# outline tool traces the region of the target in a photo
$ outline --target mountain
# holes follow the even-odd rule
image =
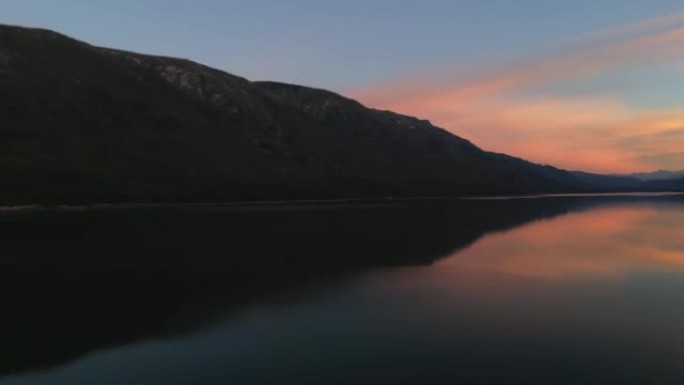
[[[623,176],[635,178],[644,181],[671,180],[684,178],[684,171],[676,171],[658,170],[658,171],[647,173],[636,173],[624,175]]]
[[[579,171],[573,171],[572,174],[586,184],[603,191],[651,191],[655,189],[652,185],[644,181],[634,177],[617,175],[610,176]]]
[[[447,196],[602,191],[606,188],[574,173],[479,149],[473,144],[425,121],[391,112],[370,109],[353,100],[322,90],[271,82],[253,82],[188,60],[140,54],[96,47],[47,30],[0,25],[0,176],[3,180],[0,205],[31,203],[153,202],[179,202]],[[618,177],[594,176],[603,181],[614,181]]]

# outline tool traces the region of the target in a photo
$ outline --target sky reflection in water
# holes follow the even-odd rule
[[[641,205],[627,205],[614,207],[605,207],[583,212],[575,212],[549,220],[543,220],[504,233],[490,234],[466,250],[459,251],[451,257],[439,262],[440,266],[487,270],[545,278],[621,278],[636,273],[667,271],[684,271],[684,214],[681,209]]]
[[[489,234],[469,247],[429,267],[387,269],[361,274],[345,281],[298,293],[279,302],[252,307],[207,330],[181,338],[152,342],[101,352],[57,370],[0,380],[0,384],[290,384],[452,384],[457,382],[495,384],[681,384],[684,379],[684,243],[680,233],[684,220],[682,207],[640,203],[587,209],[551,219],[534,222],[509,231]]]

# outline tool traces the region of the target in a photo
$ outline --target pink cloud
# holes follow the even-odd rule
[[[668,136],[663,133],[684,128],[684,108],[647,110],[631,108],[619,95],[553,95],[538,92],[540,88],[571,82],[590,82],[603,74],[669,62],[684,57],[684,18],[683,13],[662,18],[652,19],[585,37],[561,53],[487,68],[465,77],[442,74],[405,79],[351,92],[352,96],[373,107],[391,110],[430,119],[434,123],[470,140],[488,150],[508,153],[541,163],[551,164],[566,168],[603,172],[619,172],[642,171],[658,168],[684,168],[677,157],[658,157],[657,154],[676,154],[684,149],[684,136]]]

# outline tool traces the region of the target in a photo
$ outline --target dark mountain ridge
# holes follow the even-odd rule
[[[503,155],[490,153],[424,120],[367,108],[355,101],[327,91],[273,82],[253,82],[188,60],[154,56],[92,46],[51,31],[0,25],[0,174],[4,187],[0,192],[0,204],[47,203],[240,201],[484,195],[675,189],[682,187],[673,182],[652,186],[636,179],[593,175],[589,177]]]
[[[662,170],[658,170],[653,172],[646,172],[621,175],[639,179],[644,181],[667,180],[680,179],[684,178],[684,171],[674,171]]]

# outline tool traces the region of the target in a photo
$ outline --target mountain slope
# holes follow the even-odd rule
[[[91,46],[48,30],[0,26],[0,176],[3,180],[0,204],[49,203],[204,201],[355,198],[398,196],[430,196],[590,191],[596,188],[568,172],[481,150],[469,142],[421,120],[384,111],[373,110],[331,92],[275,83],[257,83],[186,60],[151,56]]]
[[[626,176],[639,179],[645,181],[669,180],[678,179],[684,178],[684,171],[676,171],[658,170],[658,171],[647,173],[637,173],[625,175]]]
[[[533,186],[529,192],[581,192],[654,190],[653,187],[636,178],[567,171],[547,165],[539,165],[509,155],[482,151],[471,143],[431,124],[429,121],[401,115],[388,111],[369,109],[356,102],[330,92],[301,86],[272,82],[256,82],[256,84],[278,100],[302,111],[328,126],[336,127],[337,130],[363,129],[367,136],[371,129],[383,135],[378,141],[387,141],[389,145],[397,147],[405,145],[404,153],[417,152],[414,157],[408,157],[415,167],[427,157],[435,160],[436,169],[429,169],[428,173],[437,173],[440,165],[448,165],[446,178],[456,176],[448,173],[453,170],[454,161],[459,158],[470,165],[484,167],[488,165],[493,166],[494,170],[480,169],[475,178],[484,179],[488,174],[500,179],[499,193],[503,193],[517,185],[523,188],[529,188],[528,182],[532,182]],[[365,144],[357,143],[355,149]]]

